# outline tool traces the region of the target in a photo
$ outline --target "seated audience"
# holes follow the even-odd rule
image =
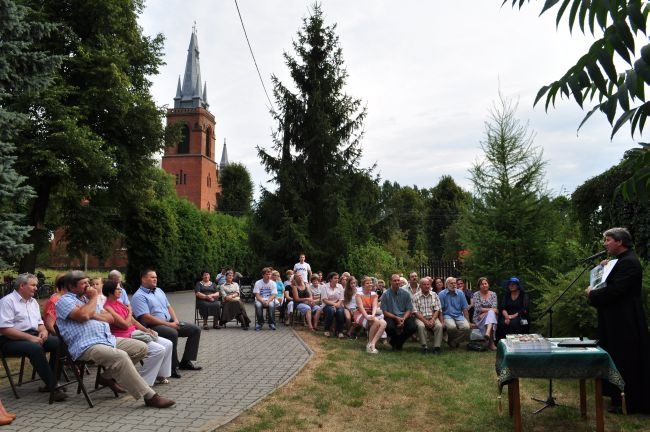
[[[379,298],[381,298],[382,295],[385,290],[385,281],[382,279],[378,279],[377,281],[377,285],[376,292]]]
[[[116,269],[112,269],[114,270],[109,271],[107,279],[115,282],[121,289],[121,295],[120,300],[124,305],[128,307],[130,312],[132,312],[131,306],[126,287],[123,285],[122,280],[123,280],[121,272]]]
[[[282,282],[280,274],[277,270],[272,273],[272,278],[275,282],[277,287],[276,306],[280,306],[280,316],[285,325],[289,325],[294,306],[292,289],[291,284],[287,285],[283,282]]]
[[[497,340],[503,338],[508,334],[526,334],[529,330],[529,310],[530,304],[527,293],[524,291],[518,278],[512,277],[508,280],[507,291],[500,306],[499,321],[497,328]]]
[[[401,288],[402,282],[398,274],[391,275],[391,284],[390,289],[386,290],[382,296],[381,301],[381,309],[384,314],[384,318],[387,323],[386,332],[389,338],[389,342],[393,350],[398,351],[402,350],[403,345],[408,338],[416,332],[416,324],[412,315],[413,309],[411,297],[409,292]]]
[[[285,293],[285,284],[282,282],[280,273],[276,270],[272,270],[271,275],[271,281],[275,284],[276,290],[276,294],[274,302],[276,308],[279,308],[279,317],[285,324],[288,324],[288,315],[287,310],[289,306],[290,296]],[[291,307],[293,306],[291,303]]]
[[[111,332],[115,337],[130,338],[134,338],[134,332],[137,330],[148,335],[151,340],[142,342],[147,343],[147,354],[143,360],[139,372],[142,377],[149,386],[159,383],[168,383],[167,379],[171,374],[171,368],[173,345],[171,341],[159,336],[155,331],[145,327],[134,318],[127,307],[121,303],[120,297],[122,288],[118,286],[114,281],[107,281],[103,286],[103,293],[107,299],[104,305],[104,309],[113,316],[113,321],[110,325]]]
[[[157,273],[151,269],[145,269],[141,274],[141,285],[131,299],[133,314],[143,325],[154,330],[161,336],[173,342],[171,378],[180,378],[181,376],[177,369],[192,370],[199,370],[203,368],[192,363],[197,357],[201,333],[201,329],[193,324],[179,321],[174,309],[169,302],[163,290],[157,287]],[[179,337],[186,337],[187,339],[181,361],[178,360],[177,343]]]
[[[317,274],[313,274],[311,278],[310,292],[311,292],[313,300],[315,305],[319,305],[320,306],[322,304],[321,299],[321,292],[322,286],[320,282],[319,276]]]
[[[468,308],[469,322],[473,322],[474,305],[472,301],[473,297],[473,293],[471,289],[465,284],[465,280],[459,277],[456,280],[456,287],[457,291],[462,292],[465,296],[466,300],[468,304]]]
[[[474,305],[474,317],[473,321],[485,339],[486,343],[491,350],[497,350],[494,341],[498,312],[497,297],[495,292],[489,290],[489,283],[486,277],[482,277],[478,279],[479,291],[474,292],[472,304]]]
[[[99,294],[98,296],[97,303],[101,309],[102,307],[103,309],[104,302],[105,304],[106,298],[102,292],[103,281],[101,277],[94,277],[96,278],[91,278],[89,281],[90,286],[96,290]]]
[[[243,302],[240,297],[239,285],[234,280],[234,274],[232,270],[228,270],[226,273],[226,282],[220,286],[220,290],[222,302],[221,324],[223,325],[234,318],[236,318],[241,324],[243,330],[249,330],[250,320],[248,316]]]
[[[495,293],[489,289],[489,281],[484,276],[478,279],[479,290],[473,292],[471,304],[475,307],[469,311],[472,315],[472,327],[476,327],[484,338],[486,343],[486,347],[496,350],[494,343],[499,315],[497,299]]]
[[[439,298],[441,303],[445,327],[447,331],[449,346],[453,348],[459,347],[460,343],[469,340],[470,326],[468,316],[468,304],[465,295],[456,289],[456,280],[452,277],[448,277],[445,282],[446,288],[440,293]]]
[[[60,297],[67,292],[64,286],[64,281],[63,274],[61,274],[56,277],[55,282],[55,291],[48,299],[45,305],[44,310],[44,314],[43,318],[44,324],[50,335],[55,335],[54,325],[56,322],[56,311],[55,306]]]
[[[105,368],[105,372],[97,378],[99,384],[108,386],[116,392],[127,392],[136,400],[143,396],[146,407],[165,408],[172,406],[175,402],[159,395],[149,386],[138,373],[134,366],[147,355],[147,345],[135,339],[117,338],[110,333],[109,323],[112,322],[112,316],[98,307],[97,302],[98,292],[90,287],[87,276],[81,271],[72,271],[65,275],[65,284],[68,292],[62,296],[56,305],[58,327],[62,338],[66,341],[73,360],[91,361]]]
[[[49,335],[41,316],[38,302],[34,297],[37,290],[38,279],[34,274],[24,273],[17,276],[13,283],[15,290],[0,299],[0,348],[5,355],[27,356],[34,368],[45,385],[41,390],[49,392],[56,384],[54,373],[55,359],[59,341],[56,336]],[[67,397],[63,391],[57,391],[54,396],[54,401],[62,401]],[[46,356],[47,352],[51,353],[49,363]]]
[[[256,324],[255,331],[260,331],[264,322],[263,315],[263,309],[268,309],[267,315],[269,327],[272,330],[276,330],[275,321],[275,310],[276,304],[277,286],[273,280],[271,280],[272,270],[269,266],[262,269],[262,279],[256,281],[253,289],[253,293],[255,297],[255,310],[257,323]]]
[[[373,283],[371,277],[364,277],[362,280],[362,292],[356,294],[356,309],[354,315],[354,322],[368,331],[368,343],[366,347],[366,352],[372,354],[377,354],[376,344],[382,335],[385,329],[387,324],[380,312],[378,304],[378,295],[373,289]]]
[[[300,314],[304,317],[306,323],[311,331],[315,331],[315,327],[314,323],[318,323],[321,308],[315,303],[309,286],[303,281],[301,273],[296,273],[293,277],[291,285],[292,295],[295,306]]]
[[[433,347],[431,352],[435,354],[439,354],[443,335],[443,326],[440,320],[441,308],[440,301],[437,294],[432,291],[431,279],[427,278],[422,278],[419,285],[420,289],[413,297],[413,311],[416,318],[416,322],[418,338],[421,345],[421,352],[425,354],[429,351],[427,340],[428,333],[433,334]]]
[[[202,274],[202,279],[195,284],[196,306],[203,321],[203,329],[208,330],[208,319],[211,315],[213,318],[213,328],[219,330],[220,326],[221,307],[220,294],[217,284],[210,280],[210,273],[205,270]]]
[[[444,283],[443,279],[439,277],[435,277],[434,279],[433,277],[433,284],[432,284],[434,291],[438,296],[440,293],[444,288]]]
[[[347,280],[347,284],[344,288],[344,295],[343,304],[344,308],[345,330],[349,337],[353,338],[356,337],[356,327],[360,327],[354,322],[353,317],[357,308],[356,299],[356,295],[363,290],[357,286],[357,281],[354,276],[350,276]]]
[[[321,287],[321,299],[325,316],[324,331],[324,336],[330,337],[332,329],[333,321],[335,321],[335,333],[339,338],[343,338],[344,314],[343,300],[344,296],[343,287],[338,283],[339,279],[338,273],[332,272],[327,275],[328,284]]]
[[[417,272],[413,271],[409,274],[409,279],[407,285],[403,288],[405,289],[411,294],[412,298],[420,289],[418,282],[419,281]]]

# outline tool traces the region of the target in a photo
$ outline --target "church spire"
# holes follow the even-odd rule
[[[228,159],[226,143],[226,139],[224,137],[224,141],[222,155],[221,160],[219,166],[219,170],[223,170],[229,163]]]
[[[196,24],[193,27],[187,56],[185,70],[181,88],[179,79],[180,93],[177,87],[177,94],[174,100],[174,108],[195,108],[202,107],[207,109],[208,105],[207,100],[203,97],[199,57],[199,51]]]

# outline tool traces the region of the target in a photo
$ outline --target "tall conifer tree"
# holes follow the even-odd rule
[[[359,99],[355,99],[343,92],[347,76],[338,37],[335,33],[336,25],[326,26],[320,6],[315,4],[310,16],[305,19],[293,45],[296,55],[283,54],[293,82],[293,87],[285,86],[276,76],[272,77],[278,109],[272,113],[278,125],[274,135],[273,153],[258,148],[263,163],[277,185],[277,191],[264,191],[257,212],[252,238],[253,244],[262,255],[278,263],[294,260],[299,250],[315,257],[318,264],[326,268],[333,268],[344,257],[349,245],[366,239],[369,234],[368,226],[371,215],[365,213],[373,208],[354,200],[374,198],[378,190],[376,181],[370,177],[369,170],[359,169],[361,150],[362,127],[366,112]]]
[[[485,159],[475,164],[470,172],[474,190],[473,198],[465,210],[459,226],[461,241],[469,250],[467,262],[474,276],[486,276],[494,282],[512,275],[522,276],[523,272],[536,269],[547,263],[547,251],[548,231],[545,227],[548,209],[544,179],[544,163],[541,150],[533,145],[533,134],[515,117],[517,105],[501,97],[490,113],[490,118],[485,124],[485,139],[481,144]]]
[[[32,245],[26,243],[25,240],[31,227],[25,223],[25,203],[34,196],[33,189],[25,183],[26,177],[18,174],[14,168],[16,160],[16,148],[13,142],[19,131],[26,123],[28,116],[11,108],[10,100],[20,94],[35,97],[49,83],[49,73],[59,61],[57,57],[35,49],[34,44],[42,38],[47,36],[54,28],[53,24],[44,23],[37,18],[31,10],[11,0],[0,0],[0,211],[2,215],[0,222],[0,268],[8,266],[31,250]]]

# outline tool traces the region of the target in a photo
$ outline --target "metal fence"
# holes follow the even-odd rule
[[[439,277],[443,278],[443,280],[447,277],[457,277],[462,276],[463,266],[461,262],[456,260],[446,261],[436,261],[433,260],[419,264],[418,273],[420,277],[426,276]]]

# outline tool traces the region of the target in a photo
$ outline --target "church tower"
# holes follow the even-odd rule
[[[215,211],[217,207],[217,197],[221,190],[219,183],[219,172],[215,152],[215,117],[208,111],[209,105],[207,101],[207,84],[201,82],[198,45],[196,27],[192,31],[182,84],[179,75],[176,94],[174,98],[174,107],[167,110],[167,125],[180,123],[182,136],[180,142],[173,146],[166,148],[162,160],[162,169],[175,176],[175,187],[178,195],[185,197],[202,210]]]

